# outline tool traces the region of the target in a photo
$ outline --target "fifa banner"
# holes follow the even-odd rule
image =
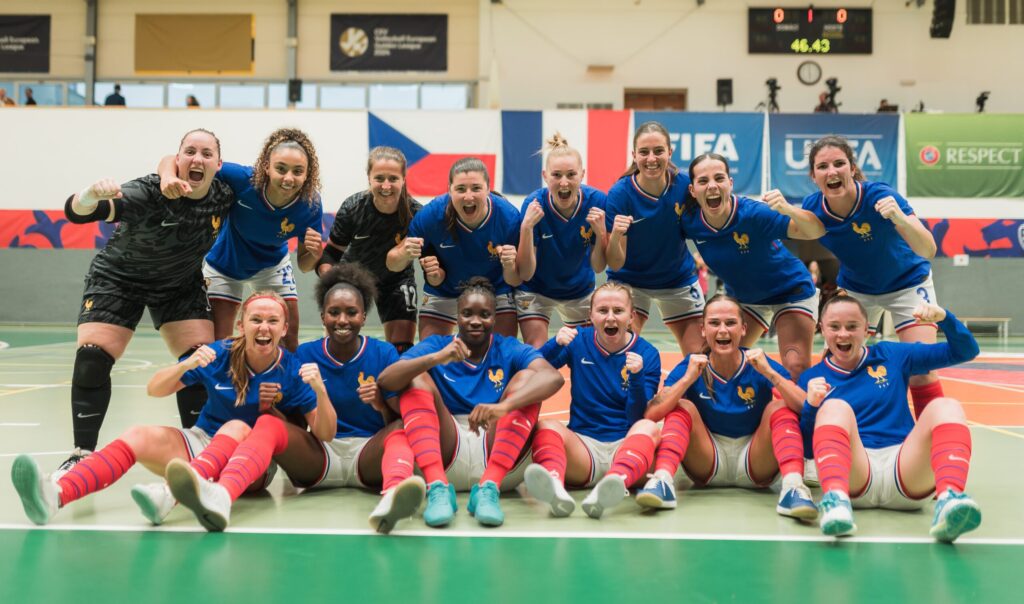
[[[660,122],[670,132],[670,141],[673,147],[672,161],[685,172],[693,158],[705,153],[715,153],[727,158],[736,193],[747,195],[760,195],[762,186],[762,165],[764,113],[701,113],[679,112],[638,112],[634,113],[634,127],[650,120]]]
[[[972,114],[964,115],[933,115],[912,113],[905,115],[907,171],[907,191],[909,196],[934,197],[1024,197],[1024,116]]]
[[[415,71],[442,72],[447,71],[448,14],[421,14],[409,15],[387,14],[331,14],[330,71]]]
[[[49,73],[50,69],[51,15],[0,15],[0,72],[14,72],[23,73],[28,72]],[[8,91],[12,96],[14,91]]]
[[[807,154],[813,144],[822,137],[830,134],[841,135],[849,141],[854,151],[857,162],[867,180],[887,183],[895,189],[897,185],[899,115],[863,115],[805,114],[793,115],[771,114],[769,120],[770,188],[781,190],[790,201],[798,201],[807,195],[818,190],[810,178]]]

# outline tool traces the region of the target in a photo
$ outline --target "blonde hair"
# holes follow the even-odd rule
[[[590,302],[591,307],[593,309],[594,301],[598,293],[606,290],[609,291],[620,291],[625,293],[629,302],[630,308],[634,309],[633,296],[633,289],[627,284],[616,281],[607,281],[596,288],[591,295]]]
[[[702,372],[702,376],[704,383],[709,395],[714,399],[714,378],[710,361],[711,347],[705,339],[700,354],[708,356],[708,362],[705,366]],[[711,305],[720,302],[727,302],[732,304],[736,307],[738,315],[742,324],[742,307],[739,301],[731,296],[723,293],[718,293],[707,300],[704,307],[701,320],[702,324],[706,319],[708,311]]]
[[[551,138],[547,139],[544,146],[539,152],[544,154],[544,164],[546,169],[552,157],[570,156],[575,156],[582,170],[583,162],[580,152],[569,144],[567,140],[560,132],[556,131]]]
[[[244,334],[240,333],[231,338],[231,344],[229,348],[229,375],[236,392],[235,408],[243,406],[248,392],[249,382],[249,373],[245,357],[245,339]],[[258,299],[265,298],[274,300],[281,306],[286,324],[289,314],[287,306],[283,298],[274,291],[258,291],[249,296],[243,303],[239,310],[238,319],[240,323],[244,318],[246,310],[250,303]]]

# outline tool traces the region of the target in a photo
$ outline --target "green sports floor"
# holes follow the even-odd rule
[[[112,487],[61,510],[48,527],[34,527],[25,517],[8,476],[14,456],[29,452],[49,471],[66,457],[71,438],[69,383],[75,348],[72,328],[0,327],[0,604],[27,602],[178,602],[188,599],[216,602],[306,601],[403,602],[803,602],[1024,602],[1024,373],[1024,339],[981,339],[984,355],[972,363],[941,373],[947,393],[962,399],[973,424],[974,452],[968,491],[984,509],[983,525],[953,545],[935,544],[926,536],[932,512],[855,511],[858,535],[838,541],[822,537],[817,528],[775,515],[775,493],[726,489],[682,492],[679,510],[646,514],[629,499],[597,522],[578,511],[568,519],[549,519],[540,505],[514,493],[502,497],[507,522],[499,529],[483,529],[465,512],[466,494],[459,494],[459,511],[451,527],[431,531],[418,517],[402,522],[390,537],[372,534],[365,520],[377,501],[377,494],[348,489],[298,494],[279,476],[263,496],[243,497],[233,508],[230,529],[224,534],[206,534],[187,510],[175,509],[161,528],[150,527],[128,496],[131,485],[156,479],[138,466]],[[159,337],[141,330],[114,371],[113,398],[100,440],[106,443],[134,423],[177,425],[175,400],[147,398],[143,387],[155,369],[171,361]],[[666,353],[666,370],[674,363],[674,344],[665,332],[644,335]],[[561,416],[563,409],[545,407],[545,415]],[[305,340],[319,335],[308,329]]]

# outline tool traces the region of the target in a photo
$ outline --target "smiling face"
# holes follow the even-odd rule
[[[475,227],[483,221],[487,213],[487,200],[489,192],[487,180],[484,173],[472,171],[458,173],[453,176],[449,189],[452,205],[460,219],[470,227]]]
[[[635,313],[629,293],[622,289],[598,289],[592,299],[590,317],[596,336],[601,345],[610,350],[618,350],[625,346],[630,336],[629,331]]]
[[[284,306],[275,299],[267,297],[258,297],[244,306],[242,316],[237,325],[245,341],[246,354],[264,358],[272,354],[276,354],[281,340],[287,332],[287,317]]]
[[[868,327],[867,318],[859,306],[855,303],[847,301],[840,301],[828,305],[823,312],[821,319],[821,332],[834,362],[845,368],[854,368],[860,361],[863,345],[868,336]]]
[[[274,205],[284,205],[290,202],[298,195],[306,180],[308,172],[308,159],[305,153],[299,148],[281,145],[271,152],[267,172],[269,183],[267,189],[268,200]]]
[[[200,199],[206,196],[216,172],[220,169],[222,163],[220,158],[219,145],[215,137],[211,133],[200,131],[195,131],[186,135],[182,142],[176,157],[176,169],[179,178],[188,182],[192,189],[192,193],[187,197],[195,199]]]
[[[854,168],[851,159],[842,149],[832,146],[826,146],[821,148],[811,160],[811,175],[812,179],[827,199],[832,200],[856,195],[855,176]]]
[[[672,153],[672,149],[669,141],[660,131],[647,131],[636,137],[633,153],[633,159],[639,170],[639,176],[648,181],[660,181],[664,179]]]
[[[580,164],[580,160],[575,153],[563,153],[549,156],[546,169],[542,172],[543,178],[553,199],[559,209],[568,209],[574,204],[579,195],[580,184],[585,173]]]
[[[384,212],[390,213],[396,208],[402,190],[405,184],[405,177],[402,164],[392,159],[382,159],[375,162],[370,169],[368,176],[369,186],[375,205]]]
[[[713,355],[727,356],[738,352],[740,342],[746,331],[741,315],[741,309],[733,300],[721,299],[712,302],[706,306],[702,324],[702,333]]]
[[[703,213],[710,218],[723,218],[728,216],[732,209],[732,193],[733,181],[729,174],[727,165],[719,159],[707,158],[694,166],[691,171],[693,176],[692,183],[689,188],[691,194],[697,201]]]
[[[470,293],[459,298],[458,306],[458,315],[457,319],[459,336],[471,349],[477,349],[486,346],[491,337],[495,320],[495,302],[493,298],[481,293]]]
[[[336,287],[327,294],[321,318],[328,337],[332,344],[344,347],[350,345],[357,339],[361,329],[365,323],[366,315],[362,298],[358,291],[350,287]]]

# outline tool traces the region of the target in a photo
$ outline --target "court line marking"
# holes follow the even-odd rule
[[[0,422],[0,427],[36,427],[41,425],[40,423],[20,422]]]
[[[1014,385],[1005,385],[997,383],[959,378],[940,375],[940,379],[970,384],[990,387],[1013,392],[1024,394],[1024,388]]]
[[[845,537],[841,539],[819,535],[808,536],[724,534],[720,533],[655,533],[614,531],[600,532],[587,531],[571,532],[545,531],[431,530],[396,530],[391,536],[456,538],[517,539],[584,539],[673,541],[728,541],[836,543],[902,544],[924,544],[946,546],[929,537]],[[35,531],[49,531],[191,533],[206,534],[206,530],[199,526],[191,527],[152,526],[51,524],[44,526],[37,526],[8,523],[0,523],[0,530]],[[272,527],[231,527],[226,534],[314,535],[319,536],[378,536],[373,530],[366,529],[283,528]],[[1024,545],[1024,539],[1014,538],[964,538],[957,540],[956,545],[980,545],[1019,546]]]
[[[1004,435],[1020,439],[1024,439],[1024,434],[1013,432],[997,427],[970,420],[967,420],[967,425],[981,428]]]

